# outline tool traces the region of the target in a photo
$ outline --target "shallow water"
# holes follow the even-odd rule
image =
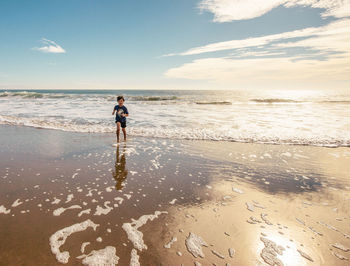
[[[139,256],[140,265],[192,265],[196,261],[204,265],[229,263],[233,265],[265,265],[266,239],[284,248],[284,252],[274,257],[286,265],[347,265],[350,261],[342,260],[341,256],[349,258],[349,252],[333,247],[337,242],[346,247],[350,247],[349,213],[350,187],[349,172],[350,152],[347,147],[334,149],[306,146],[248,144],[221,142],[170,140],[134,137],[116,147],[111,146],[115,137],[111,134],[86,134],[34,129],[23,127],[0,126],[0,135],[3,140],[0,145],[0,203],[9,213],[0,213],[0,234],[2,241],[0,248],[0,261],[5,265],[60,265],[50,247],[49,239],[55,232],[90,219],[94,223],[99,225],[95,231],[91,228],[71,234],[59,250],[69,252],[68,265],[80,265],[85,257],[79,257],[98,250],[113,251],[110,247],[115,247],[115,254],[119,259],[119,265],[128,265],[132,257]],[[200,237],[208,246],[201,246],[203,258],[193,256],[185,245],[190,232]],[[130,237],[130,228],[124,224],[129,224],[142,234],[141,238]],[[52,215],[58,208],[66,208],[59,216]],[[168,248],[164,247],[174,236],[176,240]],[[82,253],[81,245],[86,242],[90,242]],[[77,204],[81,209],[66,209]],[[235,250],[234,255],[230,258],[229,249]],[[309,256],[315,263],[310,262],[305,256]]]
[[[223,140],[241,142],[266,143],[280,144],[284,143],[323,146],[350,146],[350,95],[348,91],[314,91],[301,90],[293,91],[289,90],[233,91],[85,91],[66,91],[0,91],[0,124],[21,125],[77,132],[114,132],[114,120],[111,113],[116,101],[116,95],[124,94],[126,98],[126,104],[130,113],[128,120],[128,130],[131,135],[179,139],[208,140]]]

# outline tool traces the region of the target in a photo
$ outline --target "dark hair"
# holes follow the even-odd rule
[[[118,96],[117,99],[117,101],[121,100],[125,101],[124,97],[122,96]]]

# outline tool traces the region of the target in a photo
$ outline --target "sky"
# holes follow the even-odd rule
[[[146,1],[134,0],[0,0],[0,89],[223,89],[227,90],[272,89],[350,89],[350,0],[152,0]]]

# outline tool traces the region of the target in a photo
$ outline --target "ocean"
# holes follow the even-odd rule
[[[241,91],[155,90],[40,90],[0,90],[0,124],[34,127],[76,132],[97,133],[110,133],[116,131],[112,111],[115,104],[117,95],[124,95],[126,100],[125,105],[128,109],[130,114],[127,124],[128,135],[177,139],[247,142],[259,143],[313,145],[331,147],[350,146],[350,91],[281,90]]]

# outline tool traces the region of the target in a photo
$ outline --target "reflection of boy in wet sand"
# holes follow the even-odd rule
[[[128,172],[125,168],[126,167],[126,163],[125,154],[126,147],[124,144],[123,149],[123,151],[120,157],[119,152],[119,146],[117,146],[116,155],[115,167],[115,171],[113,172],[113,176],[117,183],[116,184],[116,189],[121,191],[124,186],[123,187],[123,182],[126,180]]]

